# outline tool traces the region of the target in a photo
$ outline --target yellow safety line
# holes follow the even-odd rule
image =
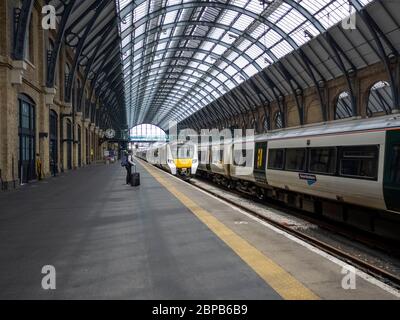
[[[223,241],[269,285],[284,299],[295,300],[315,300],[320,298],[318,296],[269,258],[226,226],[184,194],[179,191],[158,172],[155,168],[148,164],[141,161],[145,169],[162,185],[196,215],[196,217],[200,220]]]

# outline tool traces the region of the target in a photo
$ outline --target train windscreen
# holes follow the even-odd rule
[[[172,157],[175,159],[184,159],[193,158],[194,154],[194,146],[189,144],[180,144],[176,145],[171,145],[171,147]]]

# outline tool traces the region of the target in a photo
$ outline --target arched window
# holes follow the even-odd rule
[[[389,83],[385,81],[379,81],[372,86],[369,92],[367,107],[367,115],[370,117],[376,114],[388,114],[392,111],[393,101],[392,95],[391,88]]]
[[[90,100],[89,93],[88,89],[85,89],[85,117],[87,120],[90,116]]]
[[[166,141],[166,133],[160,128],[154,125],[150,124],[142,124],[132,128],[130,131],[130,139],[133,141],[138,141],[136,142],[145,141]]]
[[[274,119],[275,129],[279,129],[283,128],[283,126],[282,115],[280,111],[277,111],[275,114]]]
[[[348,92],[344,91],[345,92],[340,93],[337,100],[335,107],[335,120],[347,118],[352,116],[352,111],[351,100],[350,96]]]
[[[251,121],[251,128],[249,129],[254,129],[254,133],[258,133],[258,128],[256,120],[253,118]]]
[[[265,132],[269,131],[270,127],[269,118],[270,117],[264,116],[263,121],[263,128],[264,132]]]
[[[46,64],[48,68],[49,66],[49,64],[52,53],[54,49],[54,44],[53,40],[49,38],[48,40],[47,57],[46,57],[47,59]]]
[[[36,176],[35,164],[36,146],[35,132],[36,132],[35,104],[31,98],[22,94],[18,96],[19,108],[19,169],[18,167],[19,178],[22,183],[27,182],[35,178]]]
[[[25,37],[25,47],[24,58],[29,61],[29,62],[34,63],[34,49],[33,40],[34,42],[33,35],[33,31],[34,33],[33,26],[33,14],[31,14],[28,28],[28,32],[26,32]]]
[[[64,99],[66,98],[68,82],[69,80],[71,69],[69,64],[67,63],[65,64],[64,75]]]
[[[81,106],[79,99],[80,101],[81,95],[82,85],[80,79],[78,78],[76,82],[76,105],[77,111],[81,112]]]

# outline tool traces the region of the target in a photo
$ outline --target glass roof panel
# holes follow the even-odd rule
[[[123,63],[122,70],[124,74],[126,103],[129,107],[127,111],[129,126],[143,122],[161,124],[178,114],[185,117],[195,110],[223,94],[227,88],[231,89],[277,60],[339,22],[354,11],[348,0],[269,0],[268,2],[255,0],[243,0],[209,1],[199,1],[200,6],[193,0],[147,0],[143,1],[125,0],[115,0],[120,17],[119,24]],[[170,100],[168,93],[185,92],[185,99]],[[362,5],[366,5],[373,0],[357,0]],[[201,98],[204,90],[208,91],[207,99]],[[192,56],[203,63],[199,63],[191,60]],[[189,105],[197,106],[189,111]],[[296,9],[291,4],[302,7]],[[318,29],[317,22],[323,27]]]

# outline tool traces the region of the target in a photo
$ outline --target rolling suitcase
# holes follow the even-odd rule
[[[140,174],[141,173],[137,172],[136,165],[132,166],[134,167],[134,171],[131,176],[131,186],[139,186],[140,184]]]

